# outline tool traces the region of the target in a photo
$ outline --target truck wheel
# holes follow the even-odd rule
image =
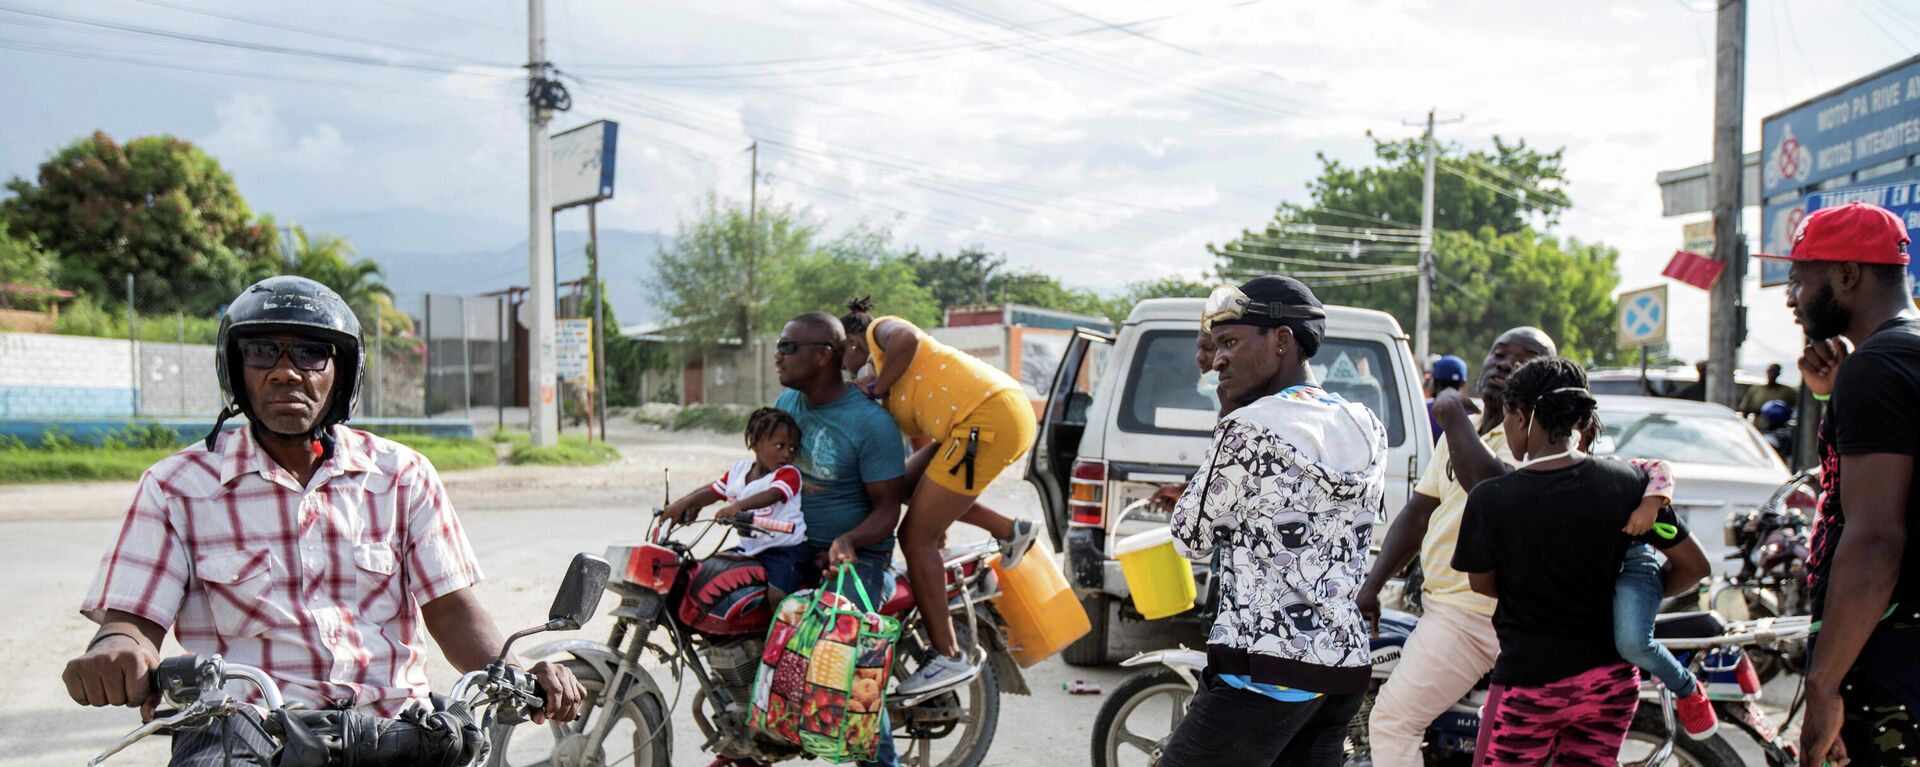
[[[1107,663],[1107,651],[1111,597],[1099,594],[1081,598],[1081,606],[1088,614],[1090,625],[1089,632],[1063,649],[1061,655],[1064,662],[1071,666],[1083,667],[1103,665]]]

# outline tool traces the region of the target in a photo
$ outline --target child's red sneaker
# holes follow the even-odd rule
[[[1675,713],[1682,730],[1693,740],[1705,740],[1714,736],[1718,727],[1717,717],[1709,700],[1706,696],[1703,685],[1696,683],[1695,691],[1692,695],[1675,698]]]

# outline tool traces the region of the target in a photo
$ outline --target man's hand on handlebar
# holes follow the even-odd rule
[[[714,515],[715,519],[724,520],[729,520],[739,515],[742,511],[738,504],[729,503],[716,511]]]
[[[68,663],[62,675],[72,700],[83,705],[98,706],[142,706],[149,701],[151,671],[159,665],[158,652],[146,642],[124,634],[117,634],[102,639],[84,654]]]
[[[543,725],[549,719],[556,722],[567,722],[576,718],[585,699],[586,692],[573,673],[563,665],[543,661],[532,666],[529,670],[544,696],[544,707],[531,712],[532,722]]]

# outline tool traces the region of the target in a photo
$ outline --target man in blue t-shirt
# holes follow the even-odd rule
[[[804,477],[801,509],[806,521],[807,543],[784,551],[772,561],[762,556],[771,584],[788,594],[814,581],[826,566],[853,563],[876,600],[885,596],[873,592],[883,584],[881,577],[892,560],[894,533],[902,509],[905,451],[897,429],[887,412],[844,381],[840,364],[845,348],[845,333],[837,319],[825,313],[807,313],[786,324],[776,348],[775,365],[780,383],[787,388],[774,405],[797,419],[803,436],[794,463]]]
[[[821,311],[798,316],[784,327],[776,346],[775,365],[779,382],[786,388],[774,406],[794,416],[803,434],[794,462],[804,479],[801,508],[805,520],[807,540],[801,545],[766,550],[757,555],[773,588],[785,595],[819,583],[827,569],[850,563],[876,610],[892,592],[887,570],[892,561],[894,538],[904,499],[905,450],[898,430],[888,413],[845,381],[841,368],[847,340],[840,320]],[[883,719],[876,762],[862,764],[897,765],[889,724]]]

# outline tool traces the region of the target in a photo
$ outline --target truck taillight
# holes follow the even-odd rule
[[[1107,467],[1104,461],[1076,461],[1072,467],[1072,473],[1069,506],[1071,520],[1074,524],[1100,526],[1104,520]]]

